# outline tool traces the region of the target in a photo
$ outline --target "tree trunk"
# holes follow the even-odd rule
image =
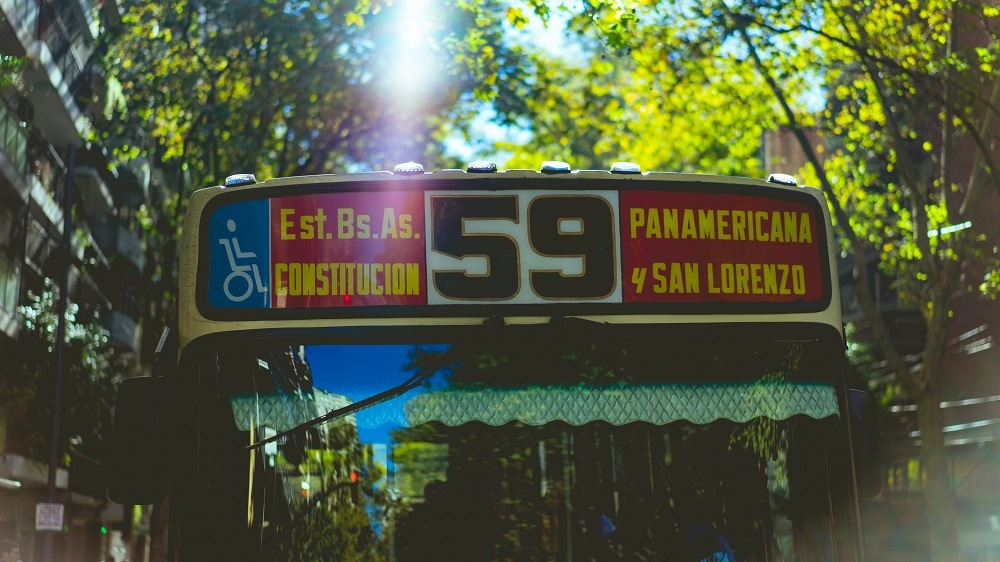
[[[929,535],[932,560],[936,562],[950,562],[959,559],[959,552],[955,518],[956,514],[955,499],[947,455],[944,442],[943,421],[943,413],[940,404],[942,399],[940,370],[943,362],[938,358],[925,357],[923,368],[928,383],[918,399],[918,421],[921,438],[921,457],[926,479],[925,490],[925,511],[929,526]]]
[[[150,537],[151,543],[150,558],[150,562],[167,562],[168,556],[168,531],[169,509],[169,494],[161,500],[161,502],[153,507],[150,525]]]

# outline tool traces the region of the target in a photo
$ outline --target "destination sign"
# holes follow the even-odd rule
[[[815,201],[805,197],[768,197],[753,191],[580,190],[379,190],[326,192],[239,201],[218,206],[209,213],[202,261],[204,302],[210,309],[321,309],[492,304],[526,305],[572,303],[695,305],[761,304],[816,305],[828,298],[824,224]]]

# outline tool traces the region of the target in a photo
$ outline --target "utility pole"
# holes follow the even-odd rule
[[[63,230],[60,250],[64,259],[61,265],[57,311],[58,316],[56,349],[57,355],[54,395],[53,418],[47,487],[47,501],[51,504],[57,503],[57,490],[56,479],[59,463],[63,384],[65,368],[65,349],[66,315],[69,287],[69,274],[72,261],[72,209],[74,185],[73,177],[75,169],[76,147],[71,144],[69,148],[69,162],[62,203],[63,217]],[[52,562],[54,531],[46,531],[43,552],[43,562]]]

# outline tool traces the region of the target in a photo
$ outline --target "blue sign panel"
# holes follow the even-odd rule
[[[211,306],[221,308],[267,308],[271,306],[270,289],[270,241],[268,200],[254,200],[223,206],[215,210],[209,221],[209,260],[208,301]]]

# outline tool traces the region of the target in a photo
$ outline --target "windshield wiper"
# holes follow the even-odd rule
[[[456,346],[452,346],[435,360],[431,365],[419,368],[414,375],[401,384],[343,407],[334,409],[320,416],[272,436],[256,442],[246,447],[244,451],[250,451],[323,423],[337,420],[394,398],[422,385],[426,380],[454,362],[457,358]]]

